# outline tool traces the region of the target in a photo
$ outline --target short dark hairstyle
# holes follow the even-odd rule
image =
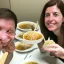
[[[15,25],[15,29],[17,26],[17,18],[13,11],[9,10],[11,9],[4,8],[0,8],[0,18],[9,19],[15,20],[14,21]]]

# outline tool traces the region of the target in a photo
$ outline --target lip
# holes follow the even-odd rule
[[[48,26],[53,26],[57,23],[47,23]]]
[[[52,26],[56,24],[48,24],[48,26]]]
[[[57,23],[50,22],[46,23],[49,25],[50,24],[55,24]]]

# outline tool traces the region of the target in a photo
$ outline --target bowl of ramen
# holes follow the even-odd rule
[[[23,31],[33,31],[33,30],[37,30],[38,27],[36,28],[37,24],[35,22],[32,22],[32,21],[22,21],[22,22],[20,22],[17,24],[17,28]],[[36,28],[36,29],[35,29]]]
[[[24,41],[31,44],[36,44],[42,41],[44,38],[43,34],[39,32],[35,31],[29,31],[25,33],[24,32],[23,37]]]
[[[34,49],[34,45],[32,44],[28,44],[24,42],[17,41],[15,44],[15,50],[19,52],[25,52],[30,51]]]

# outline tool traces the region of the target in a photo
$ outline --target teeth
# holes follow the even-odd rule
[[[47,24],[50,25],[55,25],[53,24]]]
[[[50,24],[48,25],[52,25],[54,24]]]

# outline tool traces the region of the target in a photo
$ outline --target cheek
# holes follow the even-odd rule
[[[14,40],[15,36],[16,35],[9,35],[10,39]]]
[[[60,25],[61,27],[63,20],[59,19],[58,19],[57,21],[58,25]]]
[[[45,24],[48,20],[46,17],[44,20],[44,22]]]
[[[14,36],[10,37],[14,40],[15,37]]]
[[[45,26],[46,26],[47,20],[46,18],[44,21]]]
[[[64,20],[64,18],[63,17],[60,17],[56,18],[56,20],[58,23],[62,23]]]

